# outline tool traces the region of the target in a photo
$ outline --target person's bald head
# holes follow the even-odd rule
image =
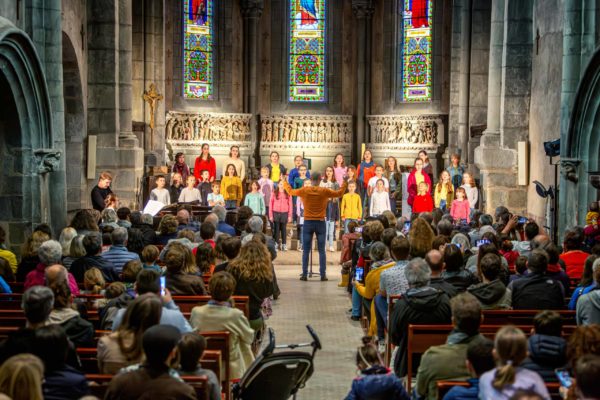
[[[534,249],[541,249],[545,250],[546,247],[551,243],[552,243],[551,238],[544,234],[537,234],[531,242],[531,248]]]
[[[45,272],[46,286],[50,286],[57,282],[62,281],[68,281],[68,273],[67,269],[63,266],[59,264],[54,264],[46,268]]]
[[[444,266],[443,255],[439,250],[434,249],[429,251],[425,256],[425,260],[430,267],[432,276],[436,276],[441,274]]]
[[[180,225],[187,225],[189,222],[190,215],[188,211],[186,209],[182,209],[177,212],[177,220]]]

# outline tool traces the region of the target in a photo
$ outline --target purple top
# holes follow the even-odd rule
[[[343,184],[343,179],[344,177],[347,173],[348,168],[346,167],[334,167],[334,175],[337,182],[340,186]]]
[[[494,369],[485,373],[480,377],[479,384],[479,398],[483,400],[508,400],[519,390],[531,390],[536,392],[545,400],[550,400],[551,398],[542,378],[537,373],[533,371],[518,367],[516,369],[515,382],[504,386],[501,391],[496,390],[492,385],[492,384],[497,368]]]

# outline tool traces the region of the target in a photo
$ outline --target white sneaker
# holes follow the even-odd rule
[[[384,354],[386,350],[386,344],[384,340],[382,340],[378,342],[378,350],[380,354]]]
[[[282,251],[285,251],[283,252],[287,251],[287,245],[283,244],[282,247]]]
[[[302,252],[303,250],[303,248],[300,244],[297,248],[297,251]]]
[[[334,252],[335,251],[333,246],[330,246],[329,249],[330,252]]]

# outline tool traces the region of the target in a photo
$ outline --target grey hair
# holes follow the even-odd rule
[[[102,222],[106,224],[107,223],[115,223],[118,221],[118,217],[115,210],[113,209],[108,208],[103,210],[101,214],[102,218]]]
[[[54,294],[50,288],[43,286],[33,286],[24,292],[22,299],[21,306],[28,321],[32,323],[40,323],[46,320],[52,311],[54,304]]]
[[[86,235],[77,235],[70,243],[68,255],[73,258],[82,257],[86,255],[86,251],[84,246],[83,245],[83,239]]]
[[[207,215],[204,221],[203,222],[212,224],[215,228],[216,229],[217,229],[218,223],[218,217],[216,214],[212,213],[208,215]]]
[[[405,268],[405,276],[408,282],[410,288],[417,288],[426,286],[429,284],[431,276],[431,270],[429,266],[425,260],[418,257],[413,259],[409,262]]]
[[[596,273],[599,268],[600,270],[600,257],[593,262],[592,266],[592,270],[594,274]]]
[[[128,239],[128,234],[127,229],[126,229],[122,227],[117,227],[119,228],[115,228],[111,234],[111,237],[112,245],[115,245],[120,246],[125,245]]]
[[[71,243],[73,239],[77,236],[77,232],[74,228],[70,227],[65,227],[61,232],[59,239],[60,244],[61,244],[63,256],[67,256],[69,255]]]
[[[213,207],[212,212],[217,215],[219,222],[225,221],[227,212],[225,208],[223,206],[217,205]]]
[[[249,242],[253,239],[253,234],[246,234],[246,235],[242,237],[241,241],[241,245],[243,246]]]
[[[467,250],[471,248],[470,242],[469,238],[465,235],[461,233],[457,233],[459,234],[454,235],[451,241],[452,244],[459,244],[460,248],[463,253]]]
[[[389,249],[388,249],[383,242],[377,241],[371,245],[369,252],[369,257],[370,257],[372,261],[380,261],[391,257],[390,256]]]
[[[42,243],[37,252],[39,257],[40,261],[47,266],[60,263],[63,255],[63,250],[61,244],[57,241],[53,240],[49,240]]]
[[[147,214],[142,214],[141,219],[142,223],[145,224],[153,225],[153,216],[150,214],[145,213]]]
[[[263,221],[261,217],[257,216],[254,216],[249,219],[247,224],[249,229],[253,233],[262,232],[263,230]]]

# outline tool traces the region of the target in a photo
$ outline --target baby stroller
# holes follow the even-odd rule
[[[316,351],[321,349],[321,343],[316,333],[311,326],[307,324],[306,328],[314,341],[310,343],[275,345],[275,335],[273,329],[269,328],[269,343],[252,364],[241,379],[233,388],[234,399],[245,400],[288,400],[292,395],[295,400],[297,391],[302,388],[313,373],[313,361]],[[312,347],[312,352],[294,351],[297,347]],[[293,350],[274,353],[274,349],[285,349]]]

